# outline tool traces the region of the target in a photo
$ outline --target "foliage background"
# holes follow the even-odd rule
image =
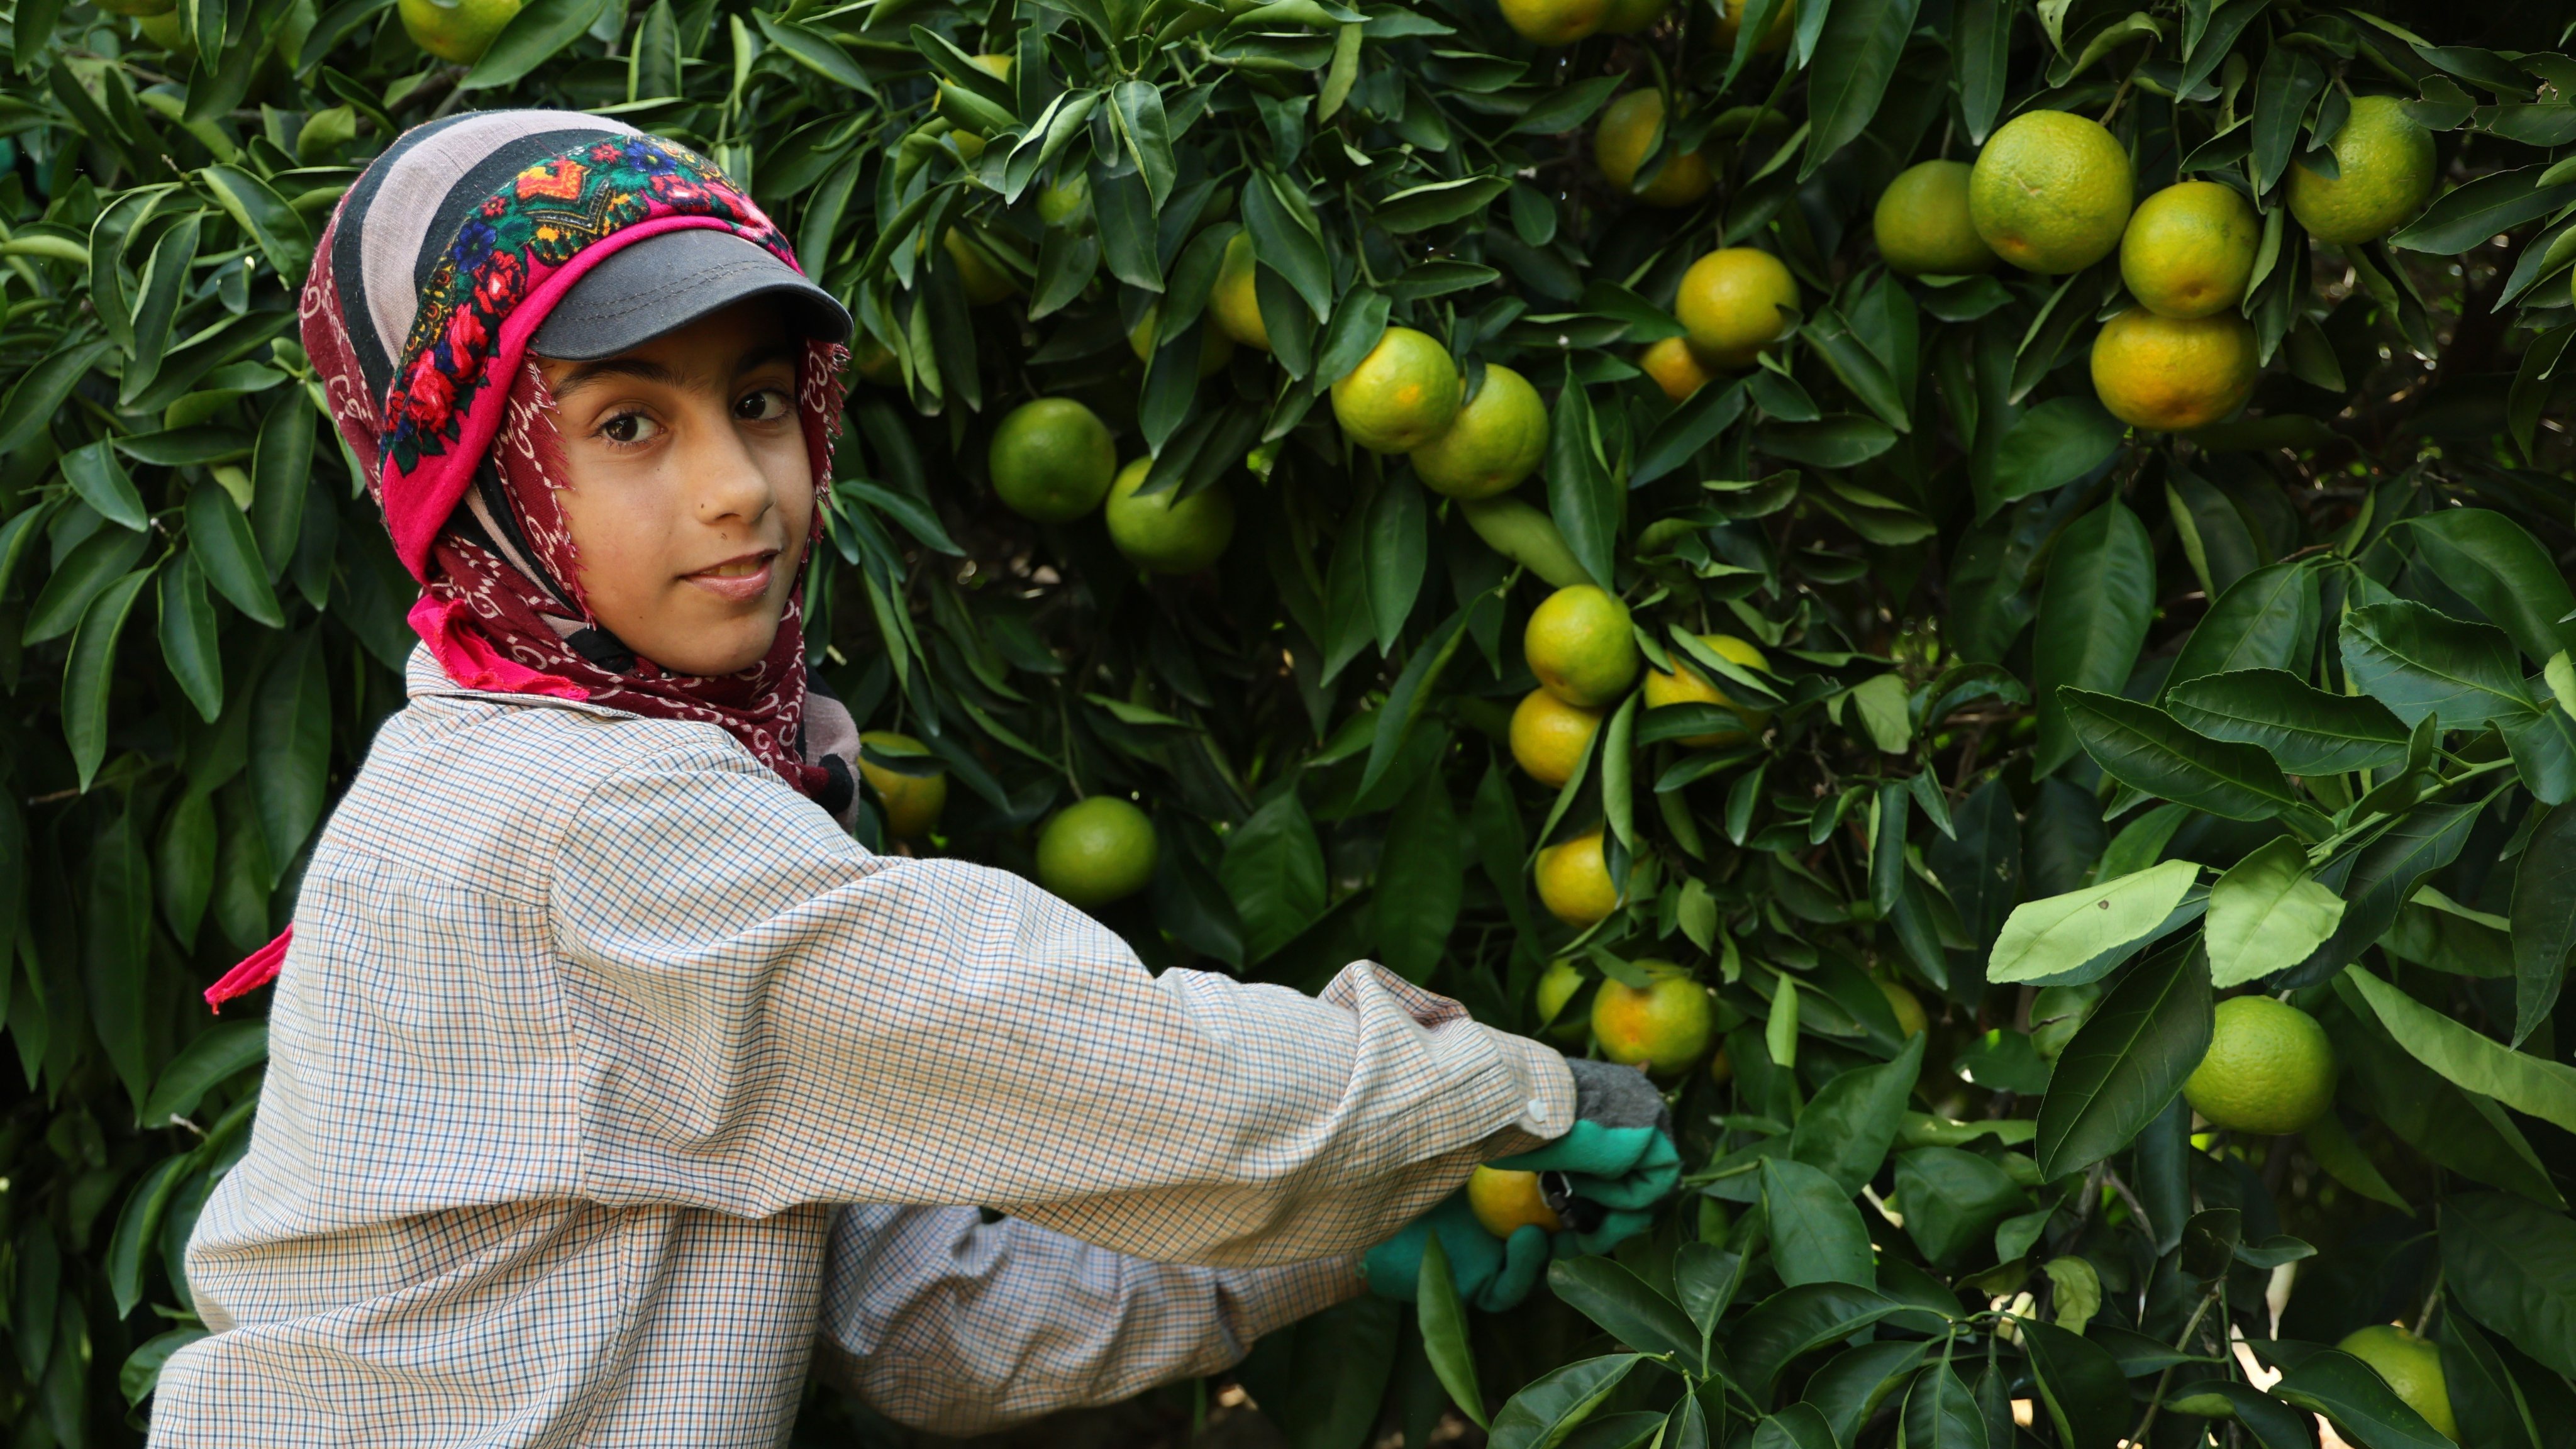
[[[0,664],[7,787],[0,801],[0,1006],[16,1065],[0,1086],[0,1421],[21,1446],[131,1441],[157,1361],[196,1328],[178,1253],[211,1184],[245,1146],[263,1045],[255,1010],[212,1022],[196,992],[286,919],[316,826],[399,694],[408,585],[311,402],[291,296],[330,201],[399,128],[462,106],[588,107],[694,142],[747,181],[894,356],[891,381],[857,390],[812,611],[821,668],[867,722],[922,736],[956,786],[935,848],[1028,870],[1036,822],[1078,793],[1134,793],[1165,845],[1154,889],[1103,913],[1146,957],[1309,987],[1366,954],[1523,1030],[1543,964],[1569,953],[1597,977],[1676,959],[1721,991],[1735,1080],[1679,1088],[1695,1193],[1612,1263],[1566,1266],[1530,1309],[1491,1321],[1364,1302],[1267,1341],[1241,1376],[1300,1447],[1344,1449],[1384,1422],[1416,1442],[1472,1373],[1498,1442],[1540,1444],[1586,1413],[1581,1443],[1923,1444],[2308,1443],[2297,1403],[2373,1446],[2440,1442],[2327,1342],[2395,1317],[2435,1332],[2470,1442],[2557,1447],[2576,1433],[2576,1141],[2559,982],[2576,925],[2576,786],[2565,400],[2576,73],[2550,8],[1985,0],[1809,0],[1785,55],[1712,43],[1716,12],[1692,3],[1646,34],[1534,51],[1483,0],[1206,6],[1193,0],[536,1],[473,68],[425,58],[382,0],[183,0],[175,46],[87,4],[19,0],[0,42]],[[1969,156],[2000,118],[2036,105],[2111,116],[2149,190],[2185,172],[2231,180],[2266,208],[2265,266],[2249,306],[2271,365],[2248,416],[2190,439],[2127,437],[2092,404],[2081,359],[2118,274],[1903,282],[1876,265],[1866,221],[1880,186],[1914,159]],[[1773,653],[1774,730],[1747,749],[1687,750],[1706,717],[1624,707],[1572,787],[1538,791],[1501,749],[1526,612],[1545,592],[1393,460],[1347,456],[1318,396],[1392,317],[1529,376],[1553,397],[1550,462],[1522,492],[1668,658],[1679,628],[1743,633]],[[1093,520],[1035,528],[991,503],[983,443],[1010,405],[1046,393],[1082,397],[1182,488],[1230,488],[1244,521],[1222,566],[1188,579],[1140,579]],[[2299,1139],[2196,1135],[2173,1094],[2206,1038],[2213,994],[2259,980],[2319,1014],[2346,1065],[2338,1111]],[[1799,276],[1808,311],[1776,365],[1672,405],[1632,368],[1689,260],[1722,240],[1776,250]],[[2277,204],[2285,167],[2320,159],[2351,91],[2406,95],[2439,134],[2443,196],[2385,244],[2312,248]],[[1705,147],[1720,188],[1678,214],[1624,206],[1594,171],[1584,126],[1614,91],[1669,86],[1669,141]],[[2294,962],[2199,948],[2212,877],[2247,859],[2283,893],[2307,878],[2346,903],[2330,940]],[[1629,908],[1579,939],[1536,908],[1526,864],[1536,846],[1605,819],[1633,876]],[[2345,699],[2223,748],[2178,683],[2251,661]],[[1233,228],[1250,229],[1276,351],[1195,379],[1206,290]],[[2099,884],[2165,936],[2062,935],[1988,955],[2016,905]],[[818,1399],[804,1437],[896,1436],[852,1407]],[[2266,1396],[2219,1346],[2232,1329],[2290,1376]],[[1875,980],[1920,993],[1934,1023],[1909,1045]],[[1166,345],[1140,367],[1125,334],[1159,300]],[[1007,83],[964,57],[1014,54]]]

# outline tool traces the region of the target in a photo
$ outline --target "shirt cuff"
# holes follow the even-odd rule
[[[1488,1028],[1497,1051],[1513,1067],[1528,1089],[1522,1113],[1513,1123],[1478,1145],[1479,1161],[1533,1150],[1563,1136],[1574,1125],[1577,1090],[1571,1073],[1562,1054],[1540,1042]]]

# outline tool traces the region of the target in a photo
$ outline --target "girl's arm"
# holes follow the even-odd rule
[[[712,738],[657,754],[593,790],[562,841],[548,908],[584,1077],[577,1134],[582,1190],[603,1201],[681,1203],[758,1216],[801,1202],[984,1203],[1099,1245],[1165,1260],[1256,1267],[1347,1254],[1384,1238],[1461,1182],[1475,1163],[1558,1137],[1572,1122],[1574,1086],[1556,1051],[1473,1023],[1461,1008],[1366,962],[1347,968],[1321,997],[1190,970],[1151,975],[1115,934],[1015,875],[958,862],[872,857],[728,742]]]
[[[983,1224],[975,1208],[845,1208],[835,1220],[826,1275],[817,1367],[830,1381],[902,1424],[951,1435],[981,1432],[1059,1409],[1117,1402],[1170,1379],[1216,1371],[1240,1360],[1260,1335],[1360,1292],[1364,1285],[1346,1257],[1268,1269],[1220,1270],[1158,1263],[1097,1248],[1015,1219]]]

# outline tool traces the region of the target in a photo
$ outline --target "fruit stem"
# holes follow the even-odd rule
[[[2433,1284],[2427,1295],[2412,1331],[2414,1336],[2420,1339],[2426,1336],[2427,1329],[2440,1303],[2444,1289],[2443,1269],[2437,1262]]]

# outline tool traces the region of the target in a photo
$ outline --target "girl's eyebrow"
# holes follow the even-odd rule
[[[620,355],[577,365],[552,390],[559,401],[593,384],[611,377],[627,377],[674,387],[687,387],[691,379],[663,362],[644,356]],[[751,349],[738,359],[733,370],[737,378],[772,364],[796,362],[801,350],[797,342],[782,339]]]

